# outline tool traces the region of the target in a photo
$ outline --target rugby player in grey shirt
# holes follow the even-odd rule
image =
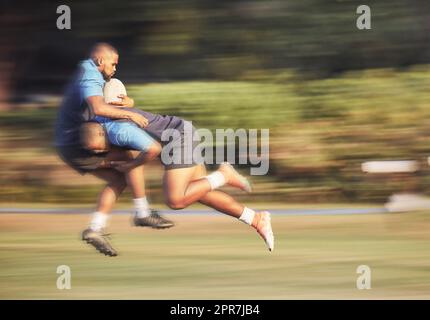
[[[82,146],[82,139],[77,132],[85,120],[95,120],[95,116],[134,122],[151,134],[165,149],[166,145],[161,137],[166,130],[175,130],[180,133],[174,138],[172,152],[182,150],[180,160],[172,163],[165,163],[164,190],[167,205],[173,209],[182,209],[197,201],[240,220],[256,229],[271,252],[274,247],[274,238],[271,225],[270,213],[266,211],[257,212],[239,203],[229,195],[217,189],[226,184],[250,192],[249,183],[228,163],[222,163],[216,171],[208,175],[204,164],[188,156],[184,135],[187,121],[174,116],[158,115],[132,108],[133,100],[128,97],[123,97],[122,102],[118,104],[119,108],[106,104],[103,95],[104,80],[110,80],[115,72],[118,61],[118,52],[111,46],[104,44],[98,44],[93,51],[92,59],[82,66],[82,74],[78,74],[68,91],[66,98],[60,110],[56,138],[59,153],[63,160],[81,173],[89,172],[109,182],[100,195],[97,211],[89,228],[83,232],[82,238],[104,254],[112,256],[117,255],[103,234],[107,216],[116,200],[128,183],[134,194],[144,191],[143,164],[157,155],[159,148],[142,154],[111,148],[110,152],[93,153]],[[134,218],[135,226],[169,227],[174,224],[157,214],[144,220]],[[104,150],[90,139],[98,135],[90,132],[83,144],[97,150]],[[111,95],[116,96],[115,91]]]
[[[173,209],[184,209],[194,202],[199,202],[240,220],[249,225],[253,226],[264,240],[269,250],[272,251],[274,247],[274,238],[272,230],[270,213],[266,211],[257,212],[239,203],[232,197],[224,192],[216,190],[226,184],[250,193],[251,189],[247,179],[242,176],[228,163],[221,163],[217,171],[208,175],[204,163],[194,158],[195,149],[199,147],[199,141],[192,140],[191,146],[186,144],[190,142],[186,137],[186,128],[190,130],[189,134],[194,135],[195,129],[190,122],[175,116],[155,114],[135,108],[123,108],[142,115],[148,120],[148,125],[143,129],[148,133],[165,148],[169,146],[172,152],[170,157],[160,157],[165,169],[163,181],[166,204]],[[147,161],[143,159],[137,159],[132,163],[125,163],[113,161],[109,164],[121,171],[127,171]],[[176,132],[173,140],[166,141],[162,135],[167,131]],[[119,96],[122,92],[110,92],[105,88],[104,93],[110,96]],[[109,90],[115,90],[116,86],[112,86]],[[114,121],[107,118],[107,122]]]

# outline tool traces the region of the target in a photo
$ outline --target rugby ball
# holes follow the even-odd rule
[[[119,80],[115,78],[113,78],[109,80],[111,81],[106,82],[104,86],[104,99],[106,103],[119,102],[121,102],[121,99],[117,96],[121,94],[126,95],[127,95],[126,89],[123,83]]]

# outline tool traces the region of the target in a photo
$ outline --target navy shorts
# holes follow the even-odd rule
[[[83,148],[79,145],[69,145],[67,146],[61,146],[57,147],[57,152],[63,161],[82,175],[86,173],[94,170],[100,167],[100,166],[105,159],[108,153],[107,152],[99,153],[93,153]]]

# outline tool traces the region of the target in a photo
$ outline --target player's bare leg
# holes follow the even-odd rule
[[[133,193],[134,201],[136,211],[133,220],[133,225],[141,227],[151,227],[155,229],[164,229],[169,228],[174,226],[173,222],[169,220],[164,218],[155,210],[150,209],[146,197],[144,177],[144,166],[142,165],[131,170],[127,172],[127,180],[128,184],[131,188]]]
[[[123,192],[127,185],[125,180],[124,175],[114,170],[108,169],[99,169],[91,173],[101,179],[108,182],[104,189],[100,193],[98,199],[96,210],[107,214],[111,211],[115,203],[118,198]]]
[[[150,209],[146,194],[144,172],[144,167],[143,163],[153,160],[158,155],[161,148],[157,143],[146,152],[142,153],[138,151],[130,150],[126,151],[127,156],[131,160],[125,161],[124,156],[122,151],[111,154],[108,159],[109,164],[124,171],[127,180],[127,184],[131,189],[133,196],[133,200],[135,208],[135,214],[133,218],[133,225],[141,227],[150,227],[156,229],[166,229],[174,226],[173,222],[164,218],[155,210]]]
[[[246,178],[237,173],[235,169],[230,164],[224,163],[220,165],[218,170],[206,176],[196,179],[196,174],[202,165],[198,165],[191,167],[166,170],[164,176],[164,187],[166,199],[169,206],[174,209],[182,209],[199,200],[207,193],[226,184],[250,192],[250,186]]]
[[[188,168],[174,169],[166,171],[164,179],[166,199],[170,207],[176,209],[182,209],[194,202],[198,201],[228,215],[239,219],[249,225],[253,226],[266,242],[269,250],[273,250],[274,245],[274,241],[269,212],[256,212],[240,204],[227,194],[223,192],[214,190],[217,187],[222,185],[222,177],[215,175],[215,179],[220,178],[221,181],[210,181],[211,177],[206,175],[206,170],[203,164],[195,167]],[[231,185],[238,187],[242,189],[246,188],[247,184],[242,182],[243,178],[233,171],[230,165],[224,165],[225,177],[221,169],[214,173],[221,172],[225,179],[224,183],[231,181]]]
[[[93,215],[89,228],[85,229],[82,234],[82,239],[93,246],[102,253],[109,256],[116,256],[117,254],[116,250],[111,246],[104,233],[108,217],[117,199],[127,186],[126,180],[123,174],[112,169],[101,168],[103,169],[98,169],[92,172],[93,175],[107,182],[107,184],[99,195],[96,211]]]
[[[209,192],[202,198],[198,201],[221,212],[236,218],[253,227],[254,227],[266,243],[267,247],[271,252],[274,248],[274,237],[271,225],[271,220],[270,213],[266,211],[261,212],[257,212],[241,204],[229,195],[221,191],[215,190]],[[205,166],[202,165],[197,168],[194,179],[198,179],[207,175]]]
[[[244,210],[244,206],[238,202],[232,197],[226,193],[218,190],[211,190],[198,201],[202,203],[223,213],[231,216],[235,218],[239,218]],[[207,175],[206,169],[204,165],[200,165],[196,167],[196,170],[191,180],[197,180],[201,179]]]

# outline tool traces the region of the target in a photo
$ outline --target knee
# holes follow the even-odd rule
[[[124,178],[118,179],[114,182],[110,184],[113,189],[115,189],[118,194],[120,194],[124,191],[127,186],[127,182],[125,178],[126,177],[122,177]]]
[[[140,151],[128,149],[129,150],[125,150],[126,158],[127,156],[127,161],[132,160],[134,160],[138,158],[141,153]]]
[[[174,210],[178,210],[186,208],[186,204],[180,199],[169,199],[166,203],[168,207]]]
[[[149,158],[150,157],[151,159],[155,158],[161,153],[162,149],[161,145],[157,142],[151,145],[146,152]]]

